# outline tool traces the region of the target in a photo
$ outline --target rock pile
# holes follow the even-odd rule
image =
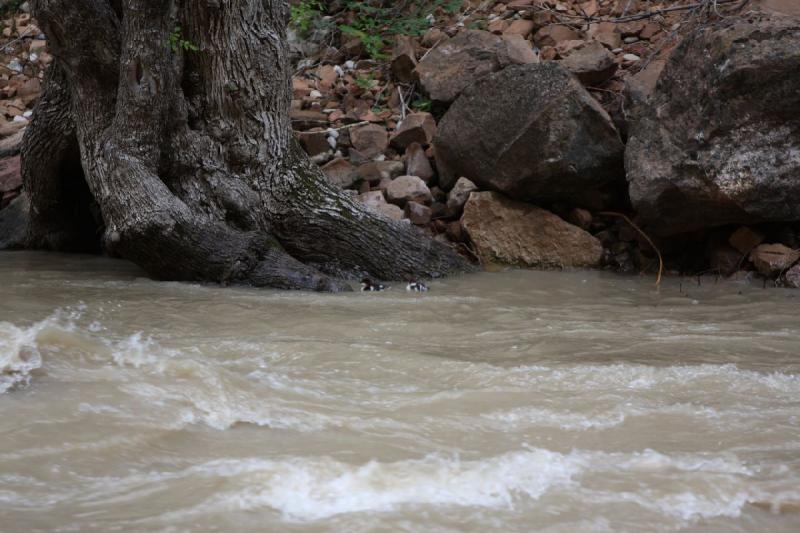
[[[800,285],[797,251],[800,247],[800,101],[797,93],[800,39],[800,13],[794,0],[751,0],[745,3],[717,2],[721,17],[692,0],[675,0],[663,3],[640,0],[465,0],[457,13],[438,7],[420,35],[398,35],[386,58],[375,59],[358,37],[338,33],[332,23],[291,45],[300,56],[292,86],[291,120],[298,141],[331,182],[385,216],[419,226],[480,260],[546,268],[605,267],[627,272],[651,270],[657,263],[652,247],[625,221],[604,211],[625,211],[654,236],[671,269],[688,271],[713,270],[728,275],[746,268],[790,286]],[[42,71],[50,61],[43,38],[25,10],[5,20],[2,47],[0,148],[0,208],[19,195],[18,144],[41,88]],[[346,24],[352,14],[341,6],[330,12]]]
[[[47,53],[45,37],[32,19],[29,10],[29,6],[26,1],[17,14],[8,14],[2,21],[2,36],[0,40],[0,209],[4,208],[20,195],[22,185],[20,173],[19,149],[24,131],[32,116],[34,106],[41,93],[44,70],[52,61],[52,57]],[[0,5],[0,14],[5,6]]]

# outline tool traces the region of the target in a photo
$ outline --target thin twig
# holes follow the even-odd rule
[[[344,130],[364,125],[370,124],[370,121],[360,121],[360,122],[349,124],[335,128],[328,128],[322,132],[315,132],[318,133],[324,133],[330,131],[337,131]],[[304,133],[308,130],[293,130],[294,133]]]
[[[406,119],[406,111],[407,107],[401,87],[398,84],[397,89],[400,100],[401,106],[401,121]]]
[[[623,219],[640,234],[643,236],[657,254],[659,262],[659,268],[656,283],[656,287],[659,287],[661,282],[664,265],[662,255],[659,249],[645,232],[626,215],[621,213],[609,211],[604,211],[597,213],[602,216],[611,216],[618,217]]]
[[[744,1],[742,0],[704,0],[698,3],[680,6],[673,6],[666,8],[657,9],[631,15],[612,18],[593,17],[589,16],[573,15],[562,13],[540,5],[534,7],[541,10],[551,12],[560,17],[584,21],[589,23],[600,22],[621,23],[634,21],[644,19],[671,12],[686,10],[692,10],[709,6],[713,2],[715,6],[730,4]]]

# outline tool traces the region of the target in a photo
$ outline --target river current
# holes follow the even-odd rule
[[[154,282],[125,262],[105,258],[4,252],[0,257],[0,524],[2,532],[61,531],[552,531],[800,531],[800,292],[704,279],[667,279],[657,292],[650,277],[622,277],[606,273],[514,271],[478,274],[432,282],[428,294],[408,294],[399,284],[386,292],[334,295]]]

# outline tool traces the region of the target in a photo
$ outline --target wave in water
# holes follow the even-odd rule
[[[114,498],[133,488],[148,493],[147,487],[168,484],[182,485],[195,478],[216,479],[219,489],[205,500],[146,520],[171,523],[210,514],[271,509],[288,522],[313,522],[348,513],[390,512],[416,506],[487,508],[514,512],[551,492],[566,492],[578,498],[583,506],[638,505],[677,525],[720,516],[737,517],[746,503],[759,495],[752,481],[754,473],[731,454],[706,455],[702,454],[666,455],[650,450],[632,453],[612,453],[578,450],[565,454],[539,448],[531,448],[476,460],[433,454],[418,459],[351,464],[328,457],[293,457],[270,460],[258,458],[215,460],[174,473],[137,475],[114,481],[114,488],[101,483],[94,487],[96,494]],[[649,480],[633,491],[597,489],[597,477],[615,480],[617,486],[641,480],[643,475]]]
[[[30,382],[31,372],[41,367],[42,363],[42,358],[37,345],[37,339],[43,330],[54,325],[54,320],[46,319],[26,328],[20,328],[8,322],[0,322],[0,393],[4,393],[15,387],[26,385]]]

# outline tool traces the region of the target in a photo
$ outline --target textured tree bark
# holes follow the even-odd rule
[[[328,184],[317,167],[310,163],[293,138],[288,114],[291,96],[286,31],[289,4],[279,0],[34,0],[33,12],[49,39],[55,59],[23,150],[24,181],[31,194],[32,216],[29,239],[36,246],[69,251],[84,244],[88,216],[73,224],[64,206],[64,190],[83,180],[99,208],[105,249],[136,262],[155,278],[179,280],[211,280],[220,282],[335,291],[350,288],[329,273],[365,274],[385,279],[438,276],[469,268],[456,253],[410,226],[378,216]],[[180,27],[180,38],[199,48],[195,52],[170,45],[170,36]],[[81,166],[64,173],[66,162],[74,159],[78,150]]]

